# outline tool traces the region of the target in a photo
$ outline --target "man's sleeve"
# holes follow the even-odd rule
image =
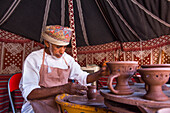
[[[20,82],[20,86],[19,86],[23,96],[26,101],[27,101],[27,97],[33,89],[38,88],[40,88],[39,83],[39,78],[40,80],[39,73],[39,69],[34,59],[33,59],[29,57],[25,60],[23,67],[22,73],[22,77]]]
[[[70,67],[71,69],[70,77],[75,79],[78,80],[79,83],[83,85],[87,85],[87,77],[89,73],[86,72],[82,70],[80,66],[77,62],[73,61],[72,62]]]

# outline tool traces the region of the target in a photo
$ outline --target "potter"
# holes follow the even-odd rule
[[[132,61],[115,61],[113,62],[108,62],[106,63],[109,69],[111,74],[108,79],[107,84],[108,88],[110,89],[112,93],[119,95],[126,95],[133,94],[134,91],[131,89],[128,83],[129,78],[135,73],[138,66],[138,62]],[[112,85],[114,77],[115,77],[116,79],[116,85],[114,89]]]

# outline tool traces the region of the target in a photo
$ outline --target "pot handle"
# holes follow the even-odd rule
[[[117,74],[115,75],[109,75],[107,83],[108,88],[112,91],[110,92],[112,92],[116,94],[119,94],[119,91],[114,89],[112,83],[113,83],[113,79],[119,77],[120,75],[121,74]]]

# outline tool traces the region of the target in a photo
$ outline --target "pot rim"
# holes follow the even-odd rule
[[[114,61],[110,62],[105,63],[107,64],[138,64],[138,62],[136,61]]]
[[[150,64],[148,65],[141,65],[142,68],[159,68],[162,67],[160,68],[169,67],[170,69],[170,64]]]
[[[170,68],[163,68],[157,67],[159,68],[143,68],[136,70],[139,71],[162,71],[160,70],[166,71],[170,71]]]

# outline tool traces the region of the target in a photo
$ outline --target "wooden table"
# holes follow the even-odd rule
[[[143,95],[147,93],[146,92],[144,88],[144,83],[135,83],[135,84],[131,86],[134,90],[135,92],[131,95],[116,95],[110,92],[110,90],[106,88],[107,89],[101,89],[100,93],[105,99],[104,101],[106,106],[110,109],[117,112],[121,112],[132,113],[141,112],[146,113],[144,112],[151,113],[155,113],[158,109],[165,108],[170,108],[170,95],[170,90],[164,91],[163,91],[169,98],[167,101],[157,101],[147,100],[143,98]]]

